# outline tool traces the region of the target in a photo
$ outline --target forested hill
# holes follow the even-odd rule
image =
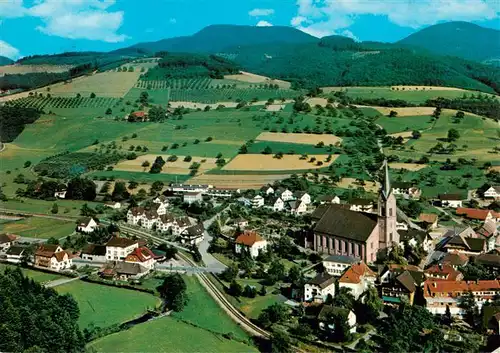
[[[486,28],[467,22],[448,22],[427,27],[397,42],[399,44],[416,46],[424,48],[434,53],[441,55],[450,55],[481,62],[500,61],[500,31],[494,29]]]
[[[129,48],[134,49],[140,49],[152,52],[163,51],[206,53],[214,53],[225,50],[226,48],[233,47],[255,45],[260,45],[272,43],[306,43],[317,42],[318,39],[295,28],[282,26],[262,27],[234,25],[211,25],[190,36],[172,38],[161,40],[156,42],[140,43]]]
[[[423,50],[399,48],[395,45],[376,43],[357,43],[337,38],[327,38],[318,43],[275,45],[263,45],[228,49],[227,55],[248,71],[294,82],[306,87],[336,85],[354,86],[403,85],[426,85],[459,87],[493,93],[500,92],[500,69],[495,67],[454,57],[439,56],[427,53]]]
[[[6,57],[2,56],[0,56],[0,66],[9,65],[13,63],[14,61]]]

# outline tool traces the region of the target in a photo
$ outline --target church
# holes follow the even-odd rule
[[[396,229],[397,215],[396,199],[392,191],[389,176],[387,163],[384,161],[384,175],[379,193],[377,213],[372,213],[352,211],[340,204],[322,205],[313,213],[313,219],[317,220],[313,230],[312,248],[320,254],[343,255],[357,257],[368,263],[375,262],[378,250],[387,248],[399,243],[399,235]]]

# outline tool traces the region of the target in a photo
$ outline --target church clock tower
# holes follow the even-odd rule
[[[396,230],[397,214],[396,215],[397,210],[396,199],[391,188],[387,161],[385,160],[382,168],[383,170],[383,177],[381,181],[381,186],[378,198],[378,210],[379,236],[380,248],[392,247],[394,245],[399,243],[399,235]]]

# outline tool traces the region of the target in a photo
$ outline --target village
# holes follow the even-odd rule
[[[377,200],[366,198],[343,199],[336,195],[321,195],[315,198],[303,190],[293,190],[279,183],[262,187],[258,192],[222,189],[207,185],[171,184],[165,191],[129,208],[118,202],[105,203],[109,212],[120,212],[122,219],[117,222],[87,216],[78,220],[75,227],[76,234],[83,236],[79,246],[64,248],[61,242],[50,240],[46,243],[24,245],[16,234],[0,234],[0,261],[46,271],[64,273],[70,277],[90,276],[94,281],[117,285],[136,284],[158,272],[193,273],[195,266],[215,275],[228,297],[249,297],[272,295],[274,304],[295,311],[302,308],[310,325],[318,329],[317,338],[322,339],[340,329],[331,320],[338,315],[347,323],[348,338],[357,332],[366,332],[366,319],[357,317],[354,302],[366,305],[368,298],[382,316],[385,307],[396,307],[400,305],[419,305],[438,316],[470,323],[471,311],[477,314],[472,320],[482,320],[489,334],[498,335],[500,327],[500,213],[487,208],[500,200],[500,186],[488,186],[470,193],[475,199],[465,200],[458,195],[444,194],[432,202],[442,214],[422,212],[410,219],[397,205],[401,202],[420,199],[421,191],[409,183],[391,183],[386,163]],[[196,205],[205,209],[209,203],[216,204],[218,212],[202,219],[180,210],[178,205]],[[441,219],[454,219],[453,227],[442,224]],[[352,305],[341,304],[349,297]],[[55,196],[63,199],[64,189]],[[261,320],[265,307],[255,319]],[[472,308],[463,304],[467,297]]]

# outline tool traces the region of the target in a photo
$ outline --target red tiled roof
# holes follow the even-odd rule
[[[369,268],[362,260],[361,262],[351,265],[343,274],[340,278],[338,282],[347,283],[360,283],[361,277],[366,276],[376,277],[376,273]]]
[[[13,234],[0,234],[0,244],[13,242],[14,241],[18,238],[18,236]]]
[[[243,233],[239,235],[236,239],[236,243],[248,246],[252,246],[257,242],[262,241],[263,239],[257,232],[253,231],[244,231]]]
[[[461,277],[461,272],[454,269],[449,263],[441,265],[434,265],[430,267],[424,271],[426,277],[430,277],[434,280],[437,281],[441,280],[456,281],[458,277]],[[438,278],[440,277],[446,277],[444,278]]]
[[[147,114],[143,111],[135,111],[137,112],[133,112],[132,115],[134,115],[136,117],[145,117],[146,115]]]
[[[489,280],[467,281],[437,281],[429,279],[424,284],[424,297],[431,297],[438,293],[446,294],[444,295],[453,297],[462,293],[470,291],[474,292],[481,291],[500,291],[500,280]]]
[[[490,212],[491,212],[492,216],[496,218],[500,218],[500,214],[491,210],[487,210],[471,208],[457,208],[456,211],[457,215],[463,215],[470,219],[485,220]]]
[[[61,251],[59,252],[54,253],[54,255],[57,261],[60,262],[64,260],[64,256],[67,254],[69,259],[69,254],[65,251]]]
[[[154,254],[149,248],[145,247],[139,247],[135,249],[126,257],[125,261],[144,262],[150,260],[151,258],[155,258]]]

